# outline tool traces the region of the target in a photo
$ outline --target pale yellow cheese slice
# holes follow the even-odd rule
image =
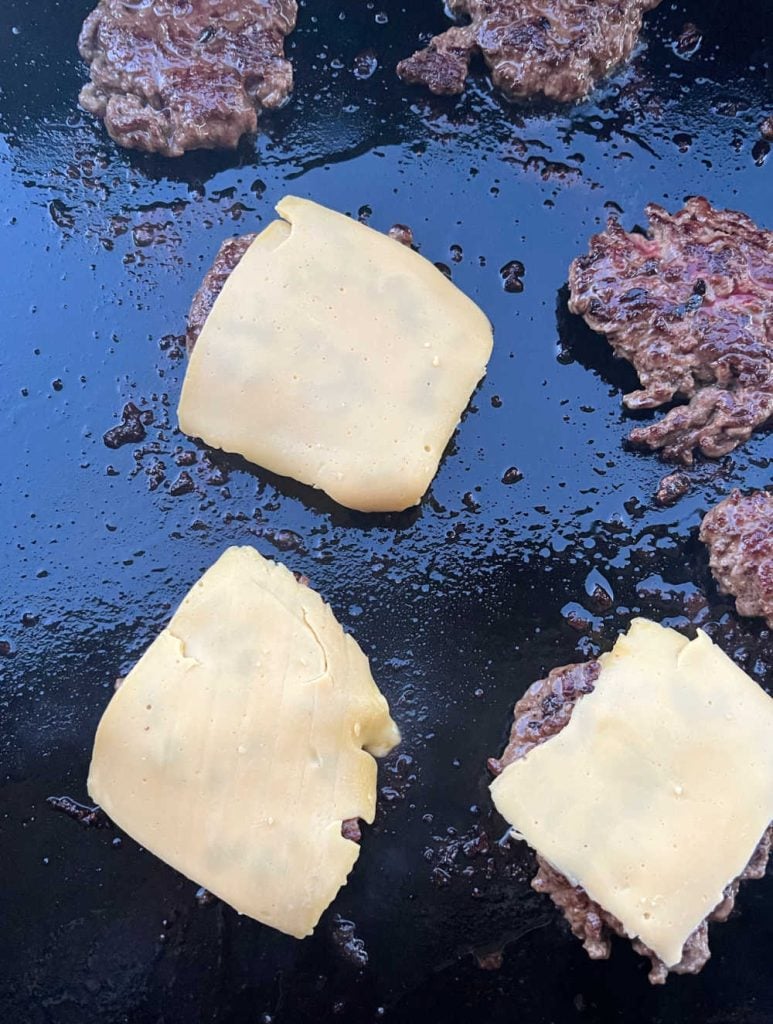
[[[551,864],[620,920],[629,937],[638,937],[670,967],[679,962],[685,940],[722,899],[724,887],[744,870],[773,816],[773,700],[700,631],[693,642],[648,620],[637,619],[611,652],[601,658],[602,670],[593,692],[580,700],[564,730],[507,767],[490,788],[499,813]]]
[[[376,802],[376,756],[386,755],[399,741],[399,733],[369,671],[368,660],[316,592],[300,584],[286,568],[263,559],[253,548],[229,548],[192,588],[169,623],[116,691],[98,727],[88,781],[89,794],[121,828],[154,854],[246,915],[298,938],[309,934],[346,879],[358,856],[359,846],[341,835],[342,821],[353,817],[373,822]]]
[[[427,260],[389,237],[312,202],[288,196],[276,206],[281,217],[258,236],[229,277],[204,326],[189,362],[178,410],[181,429],[215,447],[242,455],[252,462],[321,489],[342,505],[365,511],[397,511],[418,504],[438,469],[439,462],[492,352],[492,331],[484,313]]]

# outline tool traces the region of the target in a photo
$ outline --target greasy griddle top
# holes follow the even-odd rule
[[[447,1021],[765,1021],[773,1014],[771,880],[748,885],[733,920],[712,930],[713,959],[699,978],[672,979],[664,990],[648,988],[645,963],[619,942],[610,964],[591,963],[548,902],[528,890],[534,861],[526,849],[497,844],[506,827],[491,811],[484,760],[503,746],[514,700],[547,669],[606,649],[635,612],[690,629],[697,621],[764,685],[771,685],[771,637],[760,621],[741,621],[712,585],[697,532],[701,511],[736,485],[769,484],[772,438],[764,433],[719,463],[697,467],[695,489],[671,510],[652,503],[664,466],[622,445],[632,420],[620,406],[632,374],[565,308],[567,268],[611,210],[634,226],[649,199],[676,210],[688,194],[702,193],[771,227],[771,163],[757,126],[773,106],[769,69],[773,13],[765,0],[738,7],[691,0],[657,9],[632,66],[573,110],[510,108],[492,95],[479,74],[459,101],[434,100],[397,82],[393,64],[446,24],[440,3],[306,3],[288,51],[298,70],[295,100],[236,154],[198,154],[173,162],[119,151],[73,103],[85,75],[74,42],[91,0],[6,0],[0,11],[0,189],[3,401],[0,415],[3,618],[0,627],[1,779],[0,1006],[8,1021],[61,1022]],[[232,543],[251,543],[308,576],[365,648],[404,733],[404,745],[382,766],[380,810],[352,878],[311,939],[298,944],[218,905],[198,906],[194,887],[112,828],[86,828],[45,805],[50,794],[83,799],[91,739],[115,679],[137,658],[198,574]],[[417,512],[379,517],[346,512],[310,491],[215,453],[210,460],[175,429],[187,305],[223,237],[265,226],[285,192],[307,196],[384,228],[408,222],[424,255],[449,266],[454,280],[493,318],[497,338],[490,369],[425,501]],[[145,439],[110,450],[102,440],[129,401],[143,411]],[[674,44],[690,20],[704,33],[701,48],[687,59]],[[513,259],[524,263],[523,292],[505,292],[499,270]],[[481,970],[475,958],[507,944],[500,971]]]

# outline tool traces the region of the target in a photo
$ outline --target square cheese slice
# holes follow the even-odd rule
[[[125,679],[106,709],[97,731],[88,781],[89,794],[121,828],[154,854],[243,913],[298,938],[309,934],[346,879],[358,856],[360,846],[342,836],[342,821],[356,817],[372,823],[376,802],[376,756],[386,755],[400,740],[386,702],[373,681],[365,655],[316,592],[298,582],[287,568],[266,560],[250,547],[229,548],[192,588],[169,623]]]
[[[492,352],[492,331],[486,316],[429,261],[386,235],[309,201],[287,196],[276,206],[280,216],[256,238],[226,282],[192,351],[179,405],[181,430],[277,473],[321,489],[344,506],[364,511],[399,511],[419,503],[437,471],[440,460]]]
[[[601,662],[601,671],[593,692],[581,698],[562,731],[508,766],[490,787],[496,808],[541,856],[620,921],[629,937],[641,939],[669,968],[680,961],[685,940],[722,900],[724,887],[742,873],[773,818],[773,700],[700,631],[693,642],[648,620],[637,619]]]

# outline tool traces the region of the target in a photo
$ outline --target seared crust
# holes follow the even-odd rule
[[[573,260],[569,276],[571,312],[581,314],[592,329],[604,334],[617,355],[633,363],[643,387],[623,398],[630,409],[651,409],[678,398],[688,400],[651,425],[634,429],[629,436],[633,444],[661,451],[666,459],[691,464],[695,449],[712,458],[731,452],[773,416],[773,232],[762,230],[744,213],[714,209],[704,197],[688,199],[684,209],[672,216],[654,203],[645,208],[651,225],[647,234],[625,232],[613,217],[604,232],[592,237],[589,254]]]
[[[711,570],[717,581],[720,591],[735,596],[738,614],[745,616],[762,616],[773,629],[773,495],[765,491],[759,491],[746,495],[735,489],[729,496],[707,513],[700,528],[700,539],[708,546]]]
[[[292,68],[284,56],[284,38],[294,29],[297,12],[297,0],[102,0],[85,21],[79,39],[80,54],[90,67],[91,81],[81,90],[80,105],[103,120],[111,137],[121,145],[174,157],[196,148],[234,148],[243,134],[256,131],[259,111],[283,105],[293,88]]]
[[[481,53],[488,67],[494,85],[511,99],[542,95],[552,100],[569,101],[581,98],[591,91],[597,80],[630,56],[641,30],[643,14],[657,6],[661,0],[448,0],[447,7],[452,16],[470,20],[470,25],[452,28],[431,40],[430,45],[398,64],[397,73],[406,82],[424,85],[437,95],[461,94],[465,86],[469,65],[474,54]]]
[[[601,670],[600,663],[594,661],[555,668],[547,678],[534,683],[515,707],[510,738],[500,759],[489,759],[489,769],[496,775],[540,744],[548,741],[567,725],[578,702],[593,689]],[[549,896],[562,911],[574,935],[579,938],[591,959],[607,959],[610,955],[613,935],[627,937],[621,923],[591,898],[582,887],[574,885],[537,853],[538,870],[531,884],[535,890]],[[652,984],[664,984],[669,973],[697,974],[711,956],[708,941],[708,922],[726,921],[732,911],[741,881],[762,878],[765,874],[773,837],[773,824],[762,838],[744,872],[725,889],[722,901],[688,938],[679,963],[669,969],[651,949],[637,939],[632,940],[633,949],[651,960],[649,979]]]

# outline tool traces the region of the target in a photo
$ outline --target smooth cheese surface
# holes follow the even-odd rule
[[[490,788],[499,813],[551,864],[621,921],[629,937],[638,937],[670,967],[680,961],[685,940],[722,899],[725,886],[743,872],[773,816],[773,700],[701,632],[692,643],[674,631],[638,618],[610,653],[601,658],[602,670],[593,692],[581,698],[564,730],[507,767]]]
[[[281,216],[257,237],[224,285],[191,355],[178,409],[181,429],[212,446],[242,455],[252,462],[325,491],[341,505],[365,511],[398,511],[419,503],[436,472],[440,460],[492,352],[492,331],[486,316],[429,261],[387,236],[310,201],[288,196],[276,206]]]
[[[98,727],[88,781],[88,792],[117,824],[151,852],[246,915],[299,938],[309,934],[348,876],[359,854],[359,846],[340,834],[343,819],[373,820],[376,802],[376,756],[384,756],[400,739],[385,700],[374,683],[364,654],[319,596],[280,565],[265,560],[252,548],[229,548],[193,587],[165,628],[116,691]]]

